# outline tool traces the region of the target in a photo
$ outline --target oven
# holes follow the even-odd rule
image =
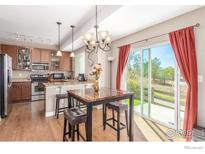
[[[43,83],[49,82],[48,81],[48,76],[50,75],[46,74],[33,74],[31,75],[32,87],[32,101],[44,100],[45,98],[45,89]]]

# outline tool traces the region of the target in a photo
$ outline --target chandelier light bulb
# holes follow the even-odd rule
[[[108,33],[107,31],[101,31],[99,34],[102,39],[105,39],[107,37]]]
[[[111,42],[111,37],[109,36],[106,37],[106,42],[109,43]]]
[[[84,36],[85,40],[87,41],[91,41],[92,37],[92,34],[90,33],[86,33]]]
[[[94,40],[92,40],[91,43],[94,47],[96,43],[96,41]]]

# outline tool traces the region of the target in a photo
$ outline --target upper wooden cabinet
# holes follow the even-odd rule
[[[62,57],[60,57],[60,63],[59,70],[64,71],[72,71],[72,58],[70,57],[70,53],[68,52],[62,52]]]
[[[18,50],[18,47],[13,45],[1,45],[1,52],[5,54],[8,54],[12,59],[12,69],[16,69],[17,67],[17,58],[18,52],[17,54]]]
[[[32,49],[32,63],[50,63],[50,55],[51,51],[50,50],[42,49],[41,49],[36,48]]]
[[[50,63],[50,59],[51,51],[50,50],[42,49],[41,52],[41,62],[44,63]]]
[[[33,48],[32,51],[32,63],[40,63],[41,61],[41,49]]]

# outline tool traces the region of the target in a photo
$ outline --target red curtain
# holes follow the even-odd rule
[[[121,81],[123,73],[124,68],[127,62],[130,51],[130,45],[125,45],[119,48],[118,66],[117,70],[116,83],[116,88],[117,90],[121,90]]]
[[[184,124],[183,128],[185,131],[186,141],[190,141],[192,137],[190,133],[197,122],[197,112],[198,92],[197,66],[196,53],[195,45],[194,26],[190,27],[179,30],[169,33],[169,36],[172,47],[180,70],[188,86],[188,90],[186,99],[185,112],[184,120]]]

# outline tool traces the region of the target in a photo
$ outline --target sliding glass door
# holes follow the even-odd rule
[[[162,44],[151,46],[145,48],[137,49],[132,50],[129,58],[128,63],[127,89],[134,92],[135,96],[135,106],[136,112],[140,113],[144,117],[163,124],[170,127],[175,128],[180,128],[183,122],[184,104],[186,92],[186,87],[185,82],[181,79],[176,63],[172,48],[169,43]]]

